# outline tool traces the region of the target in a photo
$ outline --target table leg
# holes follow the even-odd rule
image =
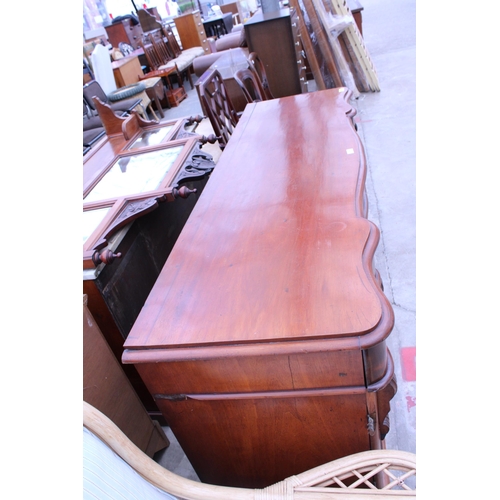
[[[159,100],[157,96],[155,94],[155,102],[158,109],[158,111],[162,118],[166,117],[163,111],[162,107]]]
[[[160,121],[154,111],[152,107],[151,102],[148,104],[148,108],[151,113],[156,121]]]
[[[162,108],[159,102],[159,99],[155,88],[153,87],[146,89],[146,91],[151,101],[153,101],[153,99],[155,103],[160,114],[163,119],[165,117],[164,116]],[[151,102],[148,106],[149,109],[152,109],[151,104]]]

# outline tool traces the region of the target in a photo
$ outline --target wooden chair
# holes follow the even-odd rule
[[[174,65],[177,66],[177,62],[181,63],[182,59],[181,56],[175,56],[174,48],[169,48],[166,41],[164,39],[161,31],[158,33],[151,33],[148,38],[156,52],[157,56],[161,63],[160,68],[168,68]],[[191,88],[194,88],[192,77],[192,63],[187,60],[183,66],[178,68],[179,76],[179,86],[183,86],[182,83],[185,77],[189,81]]]
[[[208,69],[200,78],[197,83],[198,91],[201,104],[210,121],[218,140],[220,148],[224,149],[238,122],[238,116],[236,111],[233,106],[222,77],[216,69]]]
[[[164,81],[166,88],[172,90],[172,85],[170,79],[170,75],[174,74],[178,77],[179,87],[182,87],[182,80],[178,69],[175,63],[171,64],[164,64],[153,44],[149,43],[140,42],[141,47],[142,47],[147,61],[151,71],[147,73],[139,79],[143,80],[153,77],[161,77]]]
[[[414,454],[397,450],[377,450],[362,452],[336,460],[296,475],[263,489],[229,487],[207,484],[187,479],[170,472],[141,451],[111,420],[93,406],[83,401],[83,489],[88,495],[92,495],[92,491],[99,488],[107,494],[106,498],[112,500],[126,498],[129,491],[140,491],[141,498],[160,500],[181,498],[185,500],[309,500],[313,498],[317,500],[365,500],[369,499],[392,500],[402,500],[416,497],[416,489],[413,484],[416,474],[416,458]]]
[[[245,67],[244,69],[240,69],[234,74],[234,78],[241,88],[245,97],[249,103],[262,101],[267,100],[265,93],[260,81],[254,71]]]
[[[163,37],[162,31],[160,30],[148,34],[148,38],[157,53],[157,54],[163,65],[168,64],[175,56],[170,52],[166,43]]]
[[[162,25],[162,32],[167,41],[167,45],[173,58],[179,57],[182,53],[182,49],[179,45],[170,25]]]
[[[275,99],[270,89],[264,65],[262,61],[256,53],[252,51],[248,57],[249,66],[256,75],[260,82],[265,94],[267,99]]]
[[[91,116],[94,111],[97,115],[97,111],[94,104],[93,97],[97,97],[102,101],[110,106],[112,110],[120,115],[129,114],[132,110],[141,108],[141,112],[146,113],[142,107],[142,99],[135,97],[128,97],[111,102],[106,94],[100,85],[96,80],[92,80],[83,86],[83,99],[90,111]]]
[[[159,56],[153,45],[150,43],[146,43],[141,41],[140,44],[143,49],[149,68],[154,71],[158,71],[160,67],[164,64],[162,59]]]

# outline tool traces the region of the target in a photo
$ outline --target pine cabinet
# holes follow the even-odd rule
[[[182,49],[185,50],[193,47],[197,47],[201,46],[204,50],[205,54],[211,53],[209,42],[205,30],[201,16],[200,11],[195,11],[193,12],[184,14],[175,18],[174,21],[181,41]]]

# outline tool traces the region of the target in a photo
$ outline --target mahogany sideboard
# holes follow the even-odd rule
[[[202,482],[241,487],[263,487],[326,462],[361,451],[381,448],[390,424],[387,418],[396,389],[393,362],[385,341],[393,327],[394,316],[372,263],[380,235],[376,225],[368,220],[365,190],[366,164],[362,145],[351,120],[355,112],[349,102],[350,92],[343,87],[248,104],[203,193],[181,233],[124,344],[123,363],[134,364]]]

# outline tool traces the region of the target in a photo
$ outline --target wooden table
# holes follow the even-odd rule
[[[148,96],[151,100],[155,102],[157,110],[161,117],[161,119],[165,117],[162,107],[161,102],[165,97],[165,86],[161,77],[153,77],[149,78],[146,78],[140,81],[145,84],[146,88],[146,92]]]
[[[333,459],[369,449],[381,449],[388,427],[389,404],[396,391],[392,360],[385,342],[393,327],[393,312],[371,265],[379,237],[378,228],[367,219],[364,150],[352,123],[353,111],[347,100],[347,89],[339,88],[248,104],[206,187],[176,243],[124,344],[123,362],[134,364],[203,483],[260,488]]]
[[[203,25],[206,33],[210,38],[210,36],[218,38],[222,36],[231,32],[233,25],[232,13],[227,13],[220,16],[211,17],[204,20]]]

